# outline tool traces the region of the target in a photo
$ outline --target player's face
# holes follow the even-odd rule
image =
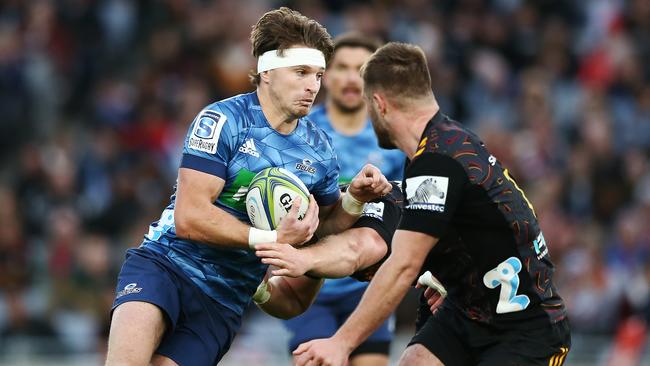
[[[376,105],[373,101],[371,96],[365,95],[364,99],[367,106],[369,116],[370,116],[373,128],[378,139],[378,143],[381,148],[388,149],[393,149],[397,148],[393,142],[390,136],[389,125],[387,121],[383,118],[381,116]]]
[[[319,67],[306,65],[278,68],[269,71],[269,89],[277,108],[287,115],[295,118],[299,118],[307,115],[312,106],[320,87],[324,69]]]
[[[359,47],[342,47],[335,52],[325,75],[324,82],[328,92],[328,95],[336,106],[343,111],[351,113],[363,108],[363,81],[360,75],[360,69],[370,56],[371,52],[365,48]]]

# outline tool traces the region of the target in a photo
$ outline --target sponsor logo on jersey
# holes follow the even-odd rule
[[[433,176],[419,176],[406,179],[406,187],[407,209],[413,209],[426,210],[440,212],[444,212],[448,186],[449,181],[449,177]]]
[[[260,155],[256,148],[254,141],[252,138],[248,138],[242,146],[240,146],[238,150],[241,152],[252,156],[258,158],[260,157]]]
[[[385,206],[385,202],[369,202],[371,203],[367,203],[362,214],[362,216],[370,217],[378,219],[383,221],[383,215]]]
[[[208,110],[204,110],[199,114],[195,120],[192,132],[188,139],[188,148],[213,154],[216,152],[219,138],[221,130],[226,120],[226,116],[214,111]]]
[[[302,163],[297,163],[295,167],[298,170],[304,171],[310,173],[308,174],[313,174],[316,172],[316,168],[312,166],[311,167],[312,161],[308,159],[303,159]]]
[[[535,251],[537,255],[537,259],[540,260],[545,256],[548,254],[548,248],[546,244],[545,239],[542,232],[540,232],[536,239],[533,240],[533,244]]]
[[[134,293],[140,293],[142,289],[141,287],[137,287],[137,283],[131,283],[127,285],[126,285],[123,290],[119,291],[116,295],[116,299],[126,295]]]

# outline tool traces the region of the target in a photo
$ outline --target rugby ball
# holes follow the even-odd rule
[[[246,198],[246,208],[251,224],[256,228],[266,230],[274,230],[291,209],[294,198],[300,196],[302,200],[299,210],[299,219],[303,218],[309,203],[309,191],[303,182],[295,175],[289,171],[283,168],[271,167],[258,172],[252,180],[249,186]]]

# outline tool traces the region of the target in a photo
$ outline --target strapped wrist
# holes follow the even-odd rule
[[[251,226],[249,230],[248,243],[250,248],[254,249],[257,244],[266,243],[271,243],[277,241],[277,230],[263,230],[252,227]]]
[[[361,215],[365,207],[366,203],[358,200],[351,195],[350,192],[346,192],[343,196],[342,203],[342,207],[345,211],[351,215],[357,216]]]

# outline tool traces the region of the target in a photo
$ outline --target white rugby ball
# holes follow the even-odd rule
[[[291,209],[293,201],[299,195],[302,199],[298,212],[301,220],[307,210],[309,203],[309,191],[303,182],[296,175],[283,168],[273,167],[264,169],[256,174],[250,183],[246,198],[246,207],[248,215],[252,225],[256,228],[266,230],[274,230]]]

